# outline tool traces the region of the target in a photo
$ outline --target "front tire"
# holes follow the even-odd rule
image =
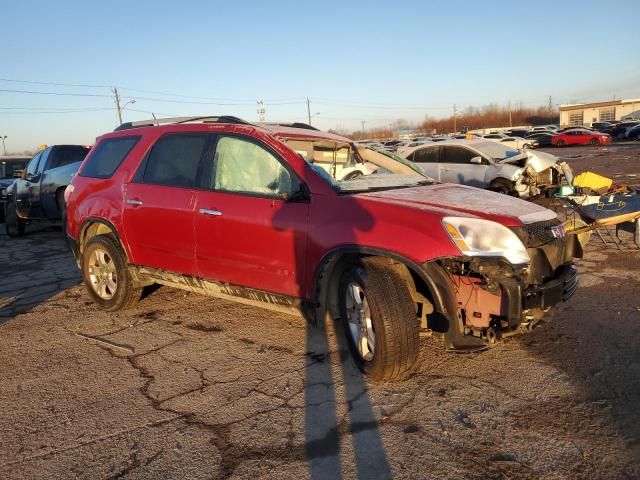
[[[138,301],[142,294],[142,288],[134,286],[134,282],[126,262],[126,258],[120,246],[110,235],[98,235],[91,238],[84,247],[82,258],[82,270],[84,282],[87,290],[93,301],[106,311],[116,311],[130,307]]]
[[[590,141],[590,145],[595,147],[596,146],[600,145],[599,144],[598,140],[596,138],[592,138]]]
[[[26,221],[20,218],[17,214],[16,207],[15,203],[9,203],[6,207],[6,213],[5,224],[6,232],[8,236],[13,237],[23,236],[25,232],[26,225]]]
[[[566,146],[566,144],[564,140],[558,140],[555,147],[562,148]]]
[[[405,378],[414,368],[419,350],[419,337],[418,324],[413,300],[405,281],[392,267],[385,258],[369,257],[346,269],[341,276],[339,284],[339,293],[341,320],[353,358],[362,372],[373,380],[386,381]]]
[[[495,192],[500,193],[511,196],[518,196],[513,182],[505,179],[497,179],[491,182],[488,189]]]

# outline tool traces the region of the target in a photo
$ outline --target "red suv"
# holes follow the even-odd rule
[[[349,139],[321,131],[304,124],[250,124],[234,117],[168,119],[129,123],[99,138],[66,191],[69,240],[92,299],[109,312],[127,307],[140,298],[143,287],[157,283],[286,312],[301,312],[313,325],[321,325],[327,317],[341,320],[358,366],[373,379],[386,380],[406,376],[413,368],[418,355],[420,330],[442,332],[447,350],[481,350],[503,337],[533,326],[551,306],[569,298],[577,287],[577,275],[571,259],[582,254],[574,235],[567,235],[553,212],[531,203],[484,190],[452,184],[440,184],[424,175],[418,166],[394,154],[354,145]],[[335,177],[350,165],[363,173],[338,182]]]

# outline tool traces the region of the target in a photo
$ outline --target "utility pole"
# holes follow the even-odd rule
[[[364,128],[366,121],[361,121],[362,128],[363,140],[365,136],[365,126]]]
[[[114,95],[114,99],[116,107],[119,124],[120,125],[122,125],[122,115],[120,103],[120,98],[116,87],[115,86],[112,90],[112,91]]]
[[[452,133],[456,133],[457,131],[457,117],[456,104],[454,104],[453,107],[453,112],[454,126],[453,128],[454,132]]]
[[[310,105],[310,101],[308,97],[306,99],[307,108],[308,118],[308,124],[311,125],[311,118]]]
[[[553,110],[552,101],[552,96],[549,96],[548,101],[548,109],[550,114],[551,114]]]
[[[512,127],[512,116],[511,105],[511,101],[508,102],[509,120],[509,126]]]
[[[2,140],[4,155],[7,156],[7,154],[5,140],[7,138],[6,134],[5,136],[0,136],[1,141]]]

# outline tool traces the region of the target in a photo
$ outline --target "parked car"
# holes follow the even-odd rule
[[[562,147],[574,145],[589,145],[596,146],[611,143],[612,139],[609,135],[599,132],[581,128],[577,129],[572,129],[558,133],[552,137],[551,144],[557,147]]]
[[[513,149],[520,150],[535,148],[539,145],[534,139],[530,139],[526,140],[521,138],[511,137],[501,133],[493,133],[491,134],[487,134],[482,136],[483,139],[496,142],[501,143]]]
[[[5,218],[5,206],[7,191],[9,187],[22,173],[31,157],[30,156],[16,155],[10,155],[6,156],[0,156],[0,223],[4,222]]]
[[[601,133],[604,129],[613,125],[611,122],[607,121],[603,121],[599,122],[593,122],[591,126],[593,130],[601,131]]]
[[[65,206],[63,194],[66,187],[90,149],[90,147],[78,145],[56,145],[47,148],[37,153],[29,162],[21,177],[13,182],[7,189],[5,209],[6,215],[6,231],[8,235],[14,237],[24,234],[26,223],[33,221],[44,221],[56,224],[60,223],[64,215]]]
[[[505,132],[508,136],[515,137],[523,138],[527,136],[527,135],[531,133],[529,129],[513,129]]]
[[[629,129],[626,135],[629,140],[640,140],[640,124]]]
[[[566,163],[560,163],[557,157],[541,152],[526,151],[522,153],[498,143],[482,140],[454,140],[433,145],[418,147],[406,155],[407,159],[419,165],[431,177],[442,182],[455,183],[486,189],[526,199],[553,192],[565,182],[565,177],[570,170]]]
[[[395,153],[396,153],[404,158],[403,154],[416,147],[419,146],[432,143],[431,139],[424,139],[426,140],[421,140],[408,142],[398,145]]]
[[[554,212],[532,203],[464,186],[440,184],[422,174],[407,161],[397,162],[390,156],[365,147],[356,147],[349,139],[310,128],[253,124],[228,116],[135,121],[99,138],[66,191],[69,241],[92,299],[102,308],[111,312],[131,305],[140,298],[144,285],[159,283],[280,311],[302,313],[313,325],[324,325],[325,317],[339,320],[359,368],[373,379],[388,380],[405,376],[413,370],[418,355],[420,327],[442,332],[448,350],[479,351],[504,336],[534,325],[550,307],[573,296],[578,281],[572,257],[580,255],[580,246],[573,235],[567,236]],[[353,155],[387,170],[341,182],[295,152],[330,147],[353,149]]]
[[[473,133],[466,133],[462,134],[458,134],[451,137],[449,138],[461,140],[479,139],[483,137],[479,134]]]
[[[551,143],[554,133],[550,132],[535,132],[523,137],[527,140],[536,141],[537,143],[537,147],[551,146],[553,144]]]
[[[553,126],[535,126],[531,128],[531,133],[542,132],[556,132],[560,129]]]
[[[640,121],[631,120],[633,121],[623,121],[605,128],[603,129],[603,133],[609,134],[612,138],[617,139],[623,139],[626,132],[628,128],[640,124]]]

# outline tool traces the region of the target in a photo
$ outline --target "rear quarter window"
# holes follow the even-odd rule
[[[50,159],[48,169],[52,169],[74,163],[83,161],[90,149],[85,147],[63,146],[61,147],[55,147],[53,151],[53,157]]]
[[[94,150],[85,163],[79,175],[84,177],[103,178],[110,178],[122,162],[140,139],[139,135],[134,137],[125,137],[106,139],[98,143]]]

